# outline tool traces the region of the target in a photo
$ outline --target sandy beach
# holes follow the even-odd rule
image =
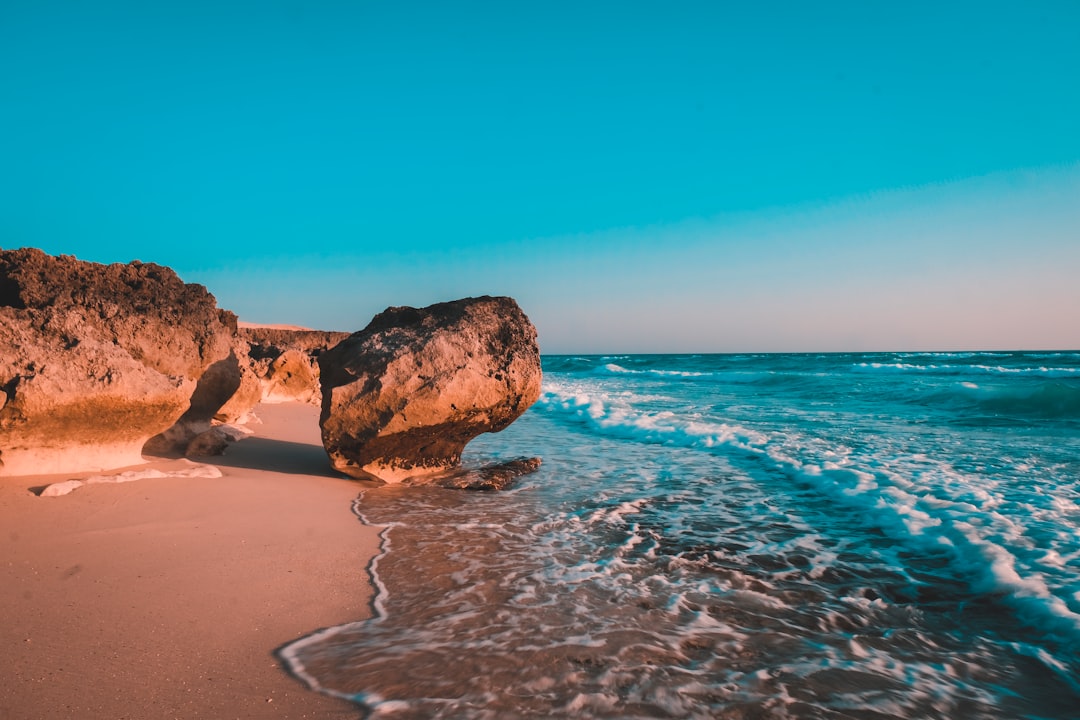
[[[365,567],[378,548],[376,531],[359,523],[350,506],[362,487],[330,472],[319,438],[318,409],[305,404],[260,405],[255,436],[233,444],[224,456],[211,461],[224,472],[221,478],[164,478],[117,484],[88,485],[62,497],[38,497],[32,489],[73,476],[0,478],[0,676],[0,719],[61,718],[357,718],[356,707],[312,692],[284,671],[274,650],[320,628],[368,617],[371,590]],[[179,461],[155,461],[152,465],[166,469]]]

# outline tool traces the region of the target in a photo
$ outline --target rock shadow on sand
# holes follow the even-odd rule
[[[223,455],[200,459],[218,466],[289,474],[319,476],[340,479],[346,476],[333,470],[323,447],[319,445],[264,437],[250,437],[230,444]]]

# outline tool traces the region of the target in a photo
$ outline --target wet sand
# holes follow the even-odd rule
[[[330,472],[319,438],[316,407],[288,404],[261,406],[255,411],[264,423],[251,425],[257,436],[232,444],[224,457],[210,459],[225,475],[220,478],[165,478],[86,486],[62,497],[39,497],[30,489],[74,476],[0,479],[0,718],[357,718],[357,708],[310,691],[284,670],[274,650],[317,629],[369,617],[371,589],[365,567],[378,549],[376,530],[362,525],[350,509],[362,486]]]

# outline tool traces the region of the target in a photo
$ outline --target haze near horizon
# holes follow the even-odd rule
[[[171,266],[187,281],[202,283],[243,320],[356,331],[387,305],[419,305],[482,293],[513,295],[537,325],[544,353],[1080,349],[1080,143],[1080,89],[1079,6],[1065,2],[913,4],[891,7],[853,3],[755,5],[610,3],[522,5],[382,3],[105,3],[15,2],[0,8],[0,118],[0,242],[101,262],[148,261]]]

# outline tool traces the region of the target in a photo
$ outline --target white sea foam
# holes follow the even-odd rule
[[[540,407],[568,413],[580,419],[590,426],[602,431],[648,442],[668,443],[691,447],[711,448],[727,445],[746,449],[765,443],[766,435],[732,424],[703,422],[682,417],[671,411],[643,412],[636,410],[632,404],[633,396],[624,394],[614,396],[597,392],[591,393],[549,382],[538,402]]]
[[[53,497],[65,495],[86,485],[95,484],[116,484],[151,479],[176,478],[217,478],[223,475],[216,466],[192,462],[186,459],[181,459],[170,464],[165,469],[151,468],[124,471],[119,473],[96,474],[81,478],[76,478],[46,486],[39,495],[43,497]]]
[[[897,353],[897,357],[934,357],[963,359],[979,357],[1010,357],[1012,353],[991,352],[983,351],[973,351],[971,352],[917,352]]]
[[[752,383],[770,375],[766,373],[744,371],[730,371],[724,372],[679,370],[659,368],[635,369],[626,367],[613,363],[609,363],[595,367],[594,373],[601,375],[609,375],[648,376],[665,379],[683,379],[712,378],[734,383]]]
[[[608,374],[647,375],[651,375],[657,377],[701,377],[710,375],[713,373],[707,373],[688,371],[683,371],[656,369],[639,370],[633,369],[629,369],[613,363],[597,367],[597,372]]]
[[[1044,549],[1030,550],[1027,529],[1016,519],[993,510],[1006,501],[944,463],[915,458],[860,457],[845,449],[837,449],[797,433],[766,433],[737,425],[689,419],[669,411],[652,412],[637,410],[624,396],[617,399],[598,391],[548,382],[540,401],[540,407],[573,417],[590,428],[613,437],[713,451],[738,452],[769,459],[779,471],[810,484],[836,502],[855,508],[894,538],[926,549],[948,551],[958,567],[970,577],[975,591],[1002,592],[1024,621],[1069,638],[1070,643],[1080,644],[1080,615],[1063,599],[1073,596],[1074,586],[1051,587],[1043,573],[1035,569],[1034,559],[1045,554]],[[1021,555],[1025,558],[1023,577],[1017,569]]]
[[[966,375],[979,374],[1029,376],[1036,376],[1050,378],[1080,378],[1080,368],[1058,367],[1015,367],[980,365],[923,365],[904,363],[863,362],[852,365],[853,369],[858,372],[910,372],[940,374],[955,374]]]
[[[371,604],[374,617],[368,620],[325,628],[286,645],[276,652],[292,674],[313,690],[337,698],[361,704],[381,712],[400,708],[394,703],[387,703],[376,693],[356,693],[342,692],[321,682],[306,666],[302,656],[308,649],[332,641],[336,637],[375,622],[381,622],[388,616],[386,605],[390,592],[377,571],[379,564],[391,550],[390,531],[399,524],[389,523],[381,526],[379,551],[369,562],[368,571],[374,590]],[[361,511],[362,494],[352,502],[352,512],[366,525],[372,525]]]

